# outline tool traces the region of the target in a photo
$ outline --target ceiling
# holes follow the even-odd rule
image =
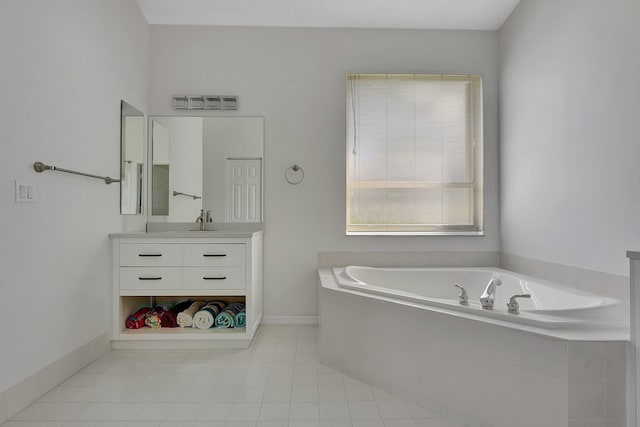
[[[355,28],[438,29],[489,30],[496,30],[501,26],[520,0],[136,0],[149,24],[242,26]]]

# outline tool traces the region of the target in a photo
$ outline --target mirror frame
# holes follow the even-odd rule
[[[145,118],[145,114],[125,101],[121,99],[120,130],[120,213],[122,215],[142,215],[144,212],[146,164],[146,142],[145,131],[146,125]],[[142,146],[142,162],[141,167],[142,175],[141,177],[142,181],[139,188],[139,192],[136,205],[136,213],[128,212],[123,212],[123,186],[125,182],[126,143],[125,132],[125,121],[126,117],[142,117],[141,135],[140,135]]]

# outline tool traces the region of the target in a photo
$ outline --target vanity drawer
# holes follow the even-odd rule
[[[182,265],[181,250],[182,245],[176,244],[163,244],[142,243],[138,244],[120,244],[120,266],[178,266]]]
[[[182,269],[179,267],[120,267],[120,290],[141,290],[174,289],[180,289],[182,284]]]
[[[229,289],[245,289],[245,271],[244,267],[185,267],[183,271],[184,278],[183,289],[195,289],[199,290],[208,289],[216,290]]]
[[[220,244],[196,244],[184,245],[184,266],[245,266],[245,244]]]

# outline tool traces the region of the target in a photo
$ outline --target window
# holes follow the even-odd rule
[[[483,229],[482,208],[482,77],[476,75],[386,74],[347,74],[347,234],[481,234]]]

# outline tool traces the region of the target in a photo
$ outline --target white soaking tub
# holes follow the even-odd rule
[[[320,362],[432,411],[454,419],[464,426],[501,427],[565,427],[579,425],[588,418],[590,425],[624,425],[625,412],[624,408],[626,356],[629,338],[629,307],[627,302],[495,268],[377,268],[350,266],[318,269],[319,331],[318,347]],[[500,279],[502,284],[497,287],[494,310],[483,310],[478,299],[492,278]],[[531,294],[531,299],[520,299],[520,314],[508,313],[506,303],[513,294]],[[469,306],[459,305],[458,290],[453,283],[461,284],[469,294]]]
[[[344,268],[334,268],[333,272],[339,287],[363,293],[381,296],[397,300],[455,312],[461,315],[479,316],[516,324],[533,326],[544,329],[571,328],[612,328],[628,326],[628,305],[619,300],[496,268],[377,268],[358,266],[349,266]],[[496,287],[495,304],[493,310],[482,309],[479,298],[492,278],[500,279],[501,285]],[[519,298],[520,314],[508,313],[507,303],[512,295],[529,294],[531,299]],[[457,283],[464,287],[469,295],[468,305],[461,305],[458,296],[460,290],[453,285]]]

